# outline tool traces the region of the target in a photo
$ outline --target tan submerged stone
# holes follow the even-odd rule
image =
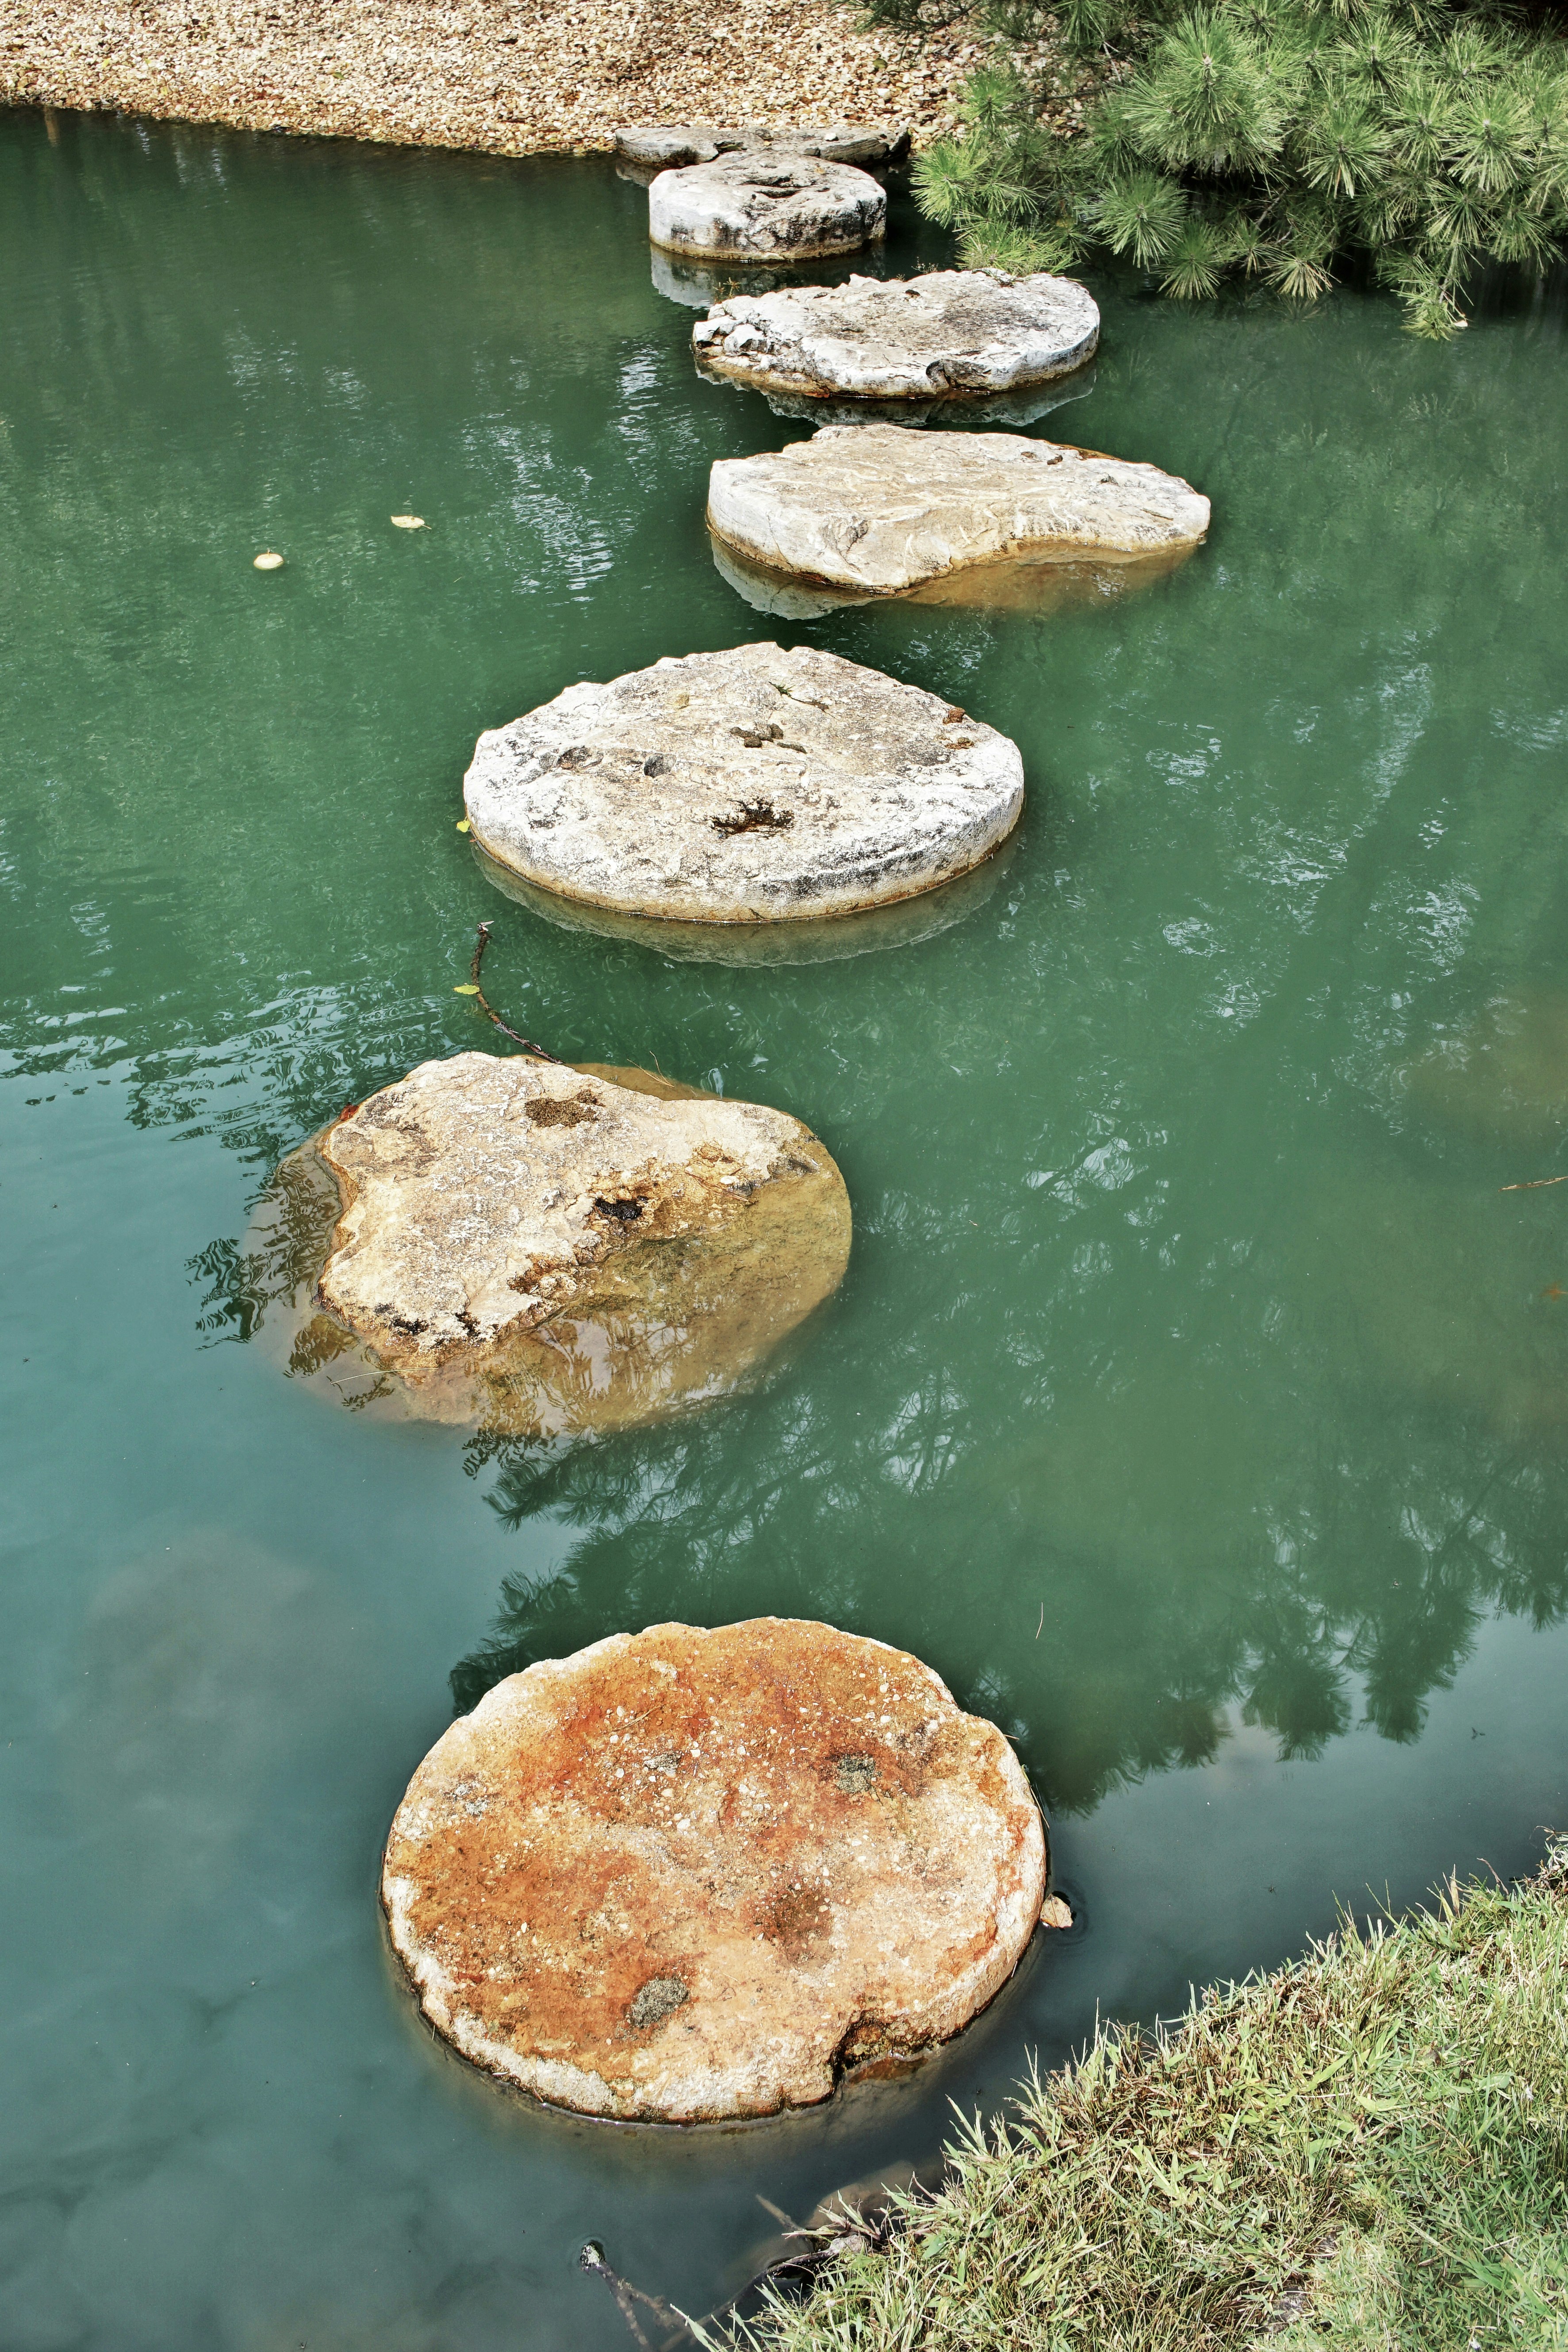
[[[959,1709],[937,1675],[908,1654],[810,1622],[764,1618],[710,1631],[673,1623],[611,1638],[506,1679],[445,1733],[415,1774],[388,1836],[381,1885],[393,1941],[431,2023],[474,2063],[555,2104],[605,2116],[688,2122],[773,2112],[825,2099],[847,2065],[907,2061],[955,2034],[1005,1984],[1036,1927],[1047,1883],[1044,1824],[1019,1764],[996,1727]]]
[[[763,1106],[721,1099],[640,1071],[472,1053],[426,1064],[355,1108],[279,1171],[260,1242],[280,1257],[298,1308],[288,1329],[289,1371],[330,1382],[350,1402],[419,1418],[527,1435],[626,1426],[729,1392],[754,1375],[778,1343],[838,1285],[847,1261],[852,1220],[842,1178],[826,1150],[796,1118]]]
[[[1040,555],[1142,561],[1186,551],[1202,541],[1210,524],[1210,502],[1184,481],[1154,467],[1045,440],[990,432],[928,432],[882,423],[829,426],[780,451],[714,463],[710,476],[708,520],[714,535],[756,567],[876,595],[903,593],[970,568]]]

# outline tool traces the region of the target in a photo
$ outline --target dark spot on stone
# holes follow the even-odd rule
[[[394,1313],[388,1319],[391,1328],[410,1336],[416,1336],[427,1328],[426,1319],[418,1318],[408,1318]]]
[[[879,1775],[879,1767],[874,1757],[862,1754],[844,1754],[833,1759],[835,1786],[843,1793],[860,1794],[869,1791],[876,1784]]]
[[[772,1903],[761,1927],[763,1937],[778,1946],[788,1958],[800,1958],[824,1941],[829,1931],[832,1912],[826,1897],[817,1887],[805,1886],[782,1890]]]
[[[741,740],[746,748],[756,749],[782,740],[782,729],[776,724],[766,722],[754,727],[734,727],[729,731]]]
[[[580,1095],[574,1097],[543,1096],[529,1099],[525,1105],[525,1114],[531,1123],[542,1126],[574,1126],[590,1120],[596,1116],[597,1099],[590,1095]]]
[[[726,837],[753,830],[784,830],[793,824],[794,818],[792,811],[778,812],[769,803],[760,801],[752,803],[742,803],[738,815],[711,818],[714,828]]]
[[[595,1210],[623,1223],[628,1223],[639,1219],[643,1213],[644,1203],[640,1199],[630,1198],[610,1201],[595,1197]]]
[[[665,755],[655,753],[643,763],[643,772],[647,777],[658,777],[670,772],[671,762]]]
[[[597,756],[587,745],[574,745],[563,750],[558,756],[556,764],[560,767],[571,770],[580,769],[595,762]]]
[[[633,1998],[626,2011],[628,2021],[634,2028],[640,2030],[658,2024],[687,2002],[689,1997],[689,1988],[683,1980],[674,1976],[656,1976],[647,1980]]]
[[[467,1333],[471,1337],[479,1337],[479,1325],[467,1307],[457,1311],[456,1319]]]

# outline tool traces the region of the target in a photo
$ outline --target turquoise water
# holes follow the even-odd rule
[[[1452,1865],[1522,1869],[1568,1811],[1568,1188],[1501,1192],[1568,1171],[1568,630],[1560,299],[1495,301],[1451,350],[1410,341],[1386,302],[1346,293],[1303,320],[1267,306],[1185,311],[1110,284],[1093,388],[1038,429],[1183,471],[1215,501],[1208,546],[1146,593],[1039,617],[889,606],[765,625],[713,569],[700,520],[707,466],[804,429],[691,374],[684,311],[651,286],[640,193],[597,162],[510,164],[85,120],[0,117],[0,571],[6,678],[3,879],[5,1580],[0,2291],[5,2352],[468,2352],[628,2342],[609,2295],[574,2266],[590,2233],[638,2285],[703,2311],[773,2249],[768,2212],[935,2156],[952,2099],[998,2104],[1033,2051],[1055,2063],[1106,2012],[1169,2012],[1199,1979],[1279,1960],[1370,1888],[1406,1902]],[[517,1663],[664,1617],[716,1622],[768,1610],[819,1615],[913,1648],[1013,1735],[1051,1813],[1058,1874],[1080,1917],[924,2075],[739,2133],[620,2133],[510,2105],[419,2032],[384,1959],[374,1898],[379,1843],[410,1771],[462,1698]],[[558,1456],[499,1453],[440,1429],[365,1423],[281,1378],[240,1236],[275,1160],[329,1115],[428,1055],[499,1042],[453,992],[487,915],[494,1001],[564,1057],[649,1065],[798,1112],[839,1159],[857,1209],[850,1276],[763,1391],[693,1420]],[[499,896],[453,828],[473,737],[578,678],[768,634],[825,645],[939,690],[1020,740],[1031,797],[1017,840],[943,929],[834,962],[735,969],[563,928]],[[944,254],[902,220],[888,266]]]

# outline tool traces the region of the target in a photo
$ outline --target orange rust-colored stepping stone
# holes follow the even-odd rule
[[[444,1734],[412,1779],[385,1847],[382,1892],[394,1942],[431,2023],[473,2063],[558,2105],[605,2116],[684,2122],[767,2113],[826,2098],[844,2066],[910,2058],[955,2034],[1005,1982],[1037,1925],[1047,1882],[1045,1829],[1021,1766],[996,1727],[960,1710],[936,1673],[906,1653],[811,1622],[765,1618],[710,1631],[673,1622],[619,1635],[506,1679]]]

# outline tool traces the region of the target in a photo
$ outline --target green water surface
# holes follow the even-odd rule
[[[889,606],[765,623],[714,570],[700,520],[708,465],[804,431],[691,373],[688,311],[651,284],[642,193],[597,161],[516,163],[20,113],[0,118],[0,577],[5,694],[0,840],[5,1554],[0,1878],[0,2344],[9,2352],[548,2352],[630,2340],[576,2250],[592,2234],[638,2285],[705,2311],[775,2244],[763,2199],[799,2216],[834,2186],[931,2161],[954,2100],[996,2105],[1034,2050],[1054,2063],[1105,2013],[1168,2013],[1198,1979],[1279,1960],[1371,1887],[1406,1902],[1453,1865],[1522,1869],[1568,1811],[1568,1189],[1500,1190],[1568,1171],[1568,601],[1561,299],[1497,299],[1451,349],[1412,342],[1385,300],[1345,292],[1302,319],[1268,305],[1186,310],[1109,283],[1093,387],[1035,429],[1174,468],[1214,499],[1209,543],[1163,584],[1042,617]],[[375,1896],[379,1844],[409,1773],[452,1713],[511,1666],[661,1618],[716,1622],[766,1611],[815,1615],[912,1648],[1013,1736],[1045,1801],[1078,1928],[1040,1945],[988,2016],[920,2076],[738,2132],[621,2132],[509,2102],[420,2032],[384,1958]],[[647,1065],[799,1113],[841,1162],[857,1213],[849,1277],[754,1396],[600,1446],[528,1455],[338,1411],[281,1376],[240,1237],[272,1165],[322,1119],[431,1055],[502,1045],[458,995],[480,917],[496,920],[487,985],[514,1022],[568,1058]],[[942,692],[1021,742],[1030,796],[1019,835],[942,929],[828,962],[734,968],[563,928],[500,896],[453,825],[473,737],[577,680],[766,635],[821,644]],[[884,267],[946,257],[902,211]]]

